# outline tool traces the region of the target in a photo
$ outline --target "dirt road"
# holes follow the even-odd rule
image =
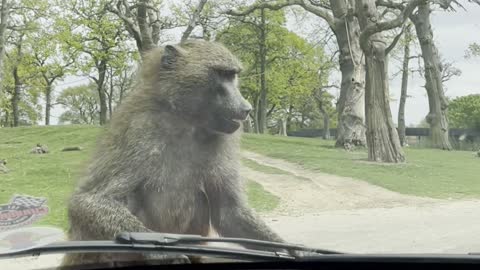
[[[403,195],[359,180],[305,170],[299,166],[288,162],[263,156],[250,152],[244,152],[243,156],[260,164],[277,168],[287,172],[287,175],[272,175],[244,168],[244,176],[261,184],[264,188],[282,198],[281,204],[275,211],[263,216],[268,224],[288,241],[320,248],[333,249],[348,252],[372,253],[379,252],[409,253],[418,252],[449,252],[453,253],[480,252],[480,201],[457,201],[439,200]]]

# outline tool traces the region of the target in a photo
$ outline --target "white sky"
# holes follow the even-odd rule
[[[464,59],[465,52],[469,44],[473,42],[480,43],[480,6],[472,4],[465,4],[467,11],[458,8],[456,12],[451,12],[437,11],[433,13],[432,21],[435,41],[438,49],[444,59],[454,63],[454,66],[462,71],[462,76],[455,77],[446,83],[447,92],[447,96],[453,97],[466,95],[474,93],[480,94],[480,58],[474,59]],[[411,97],[407,99],[405,116],[407,125],[414,125],[419,123],[425,116],[428,112],[428,103],[423,85],[424,83],[423,79],[417,75],[410,78],[409,83],[408,93]],[[400,75],[391,81],[390,88],[391,95],[395,100],[391,102],[392,116],[396,123],[398,107],[398,100],[400,93]],[[293,19],[289,21],[288,28],[307,34],[312,32],[312,27],[318,27],[321,23],[321,19],[310,16],[312,22],[306,22],[301,25],[296,24]],[[89,83],[88,78],[70,76],[56,86],[56,96],[62,89],[76,85]],[[56,124],[63,110],[60,106],[55,106],[52,111],[51,123]],[[391,73],[396,72],[398,63],[392,60],[389,68]],[[332,78],[340,78],[339,73],[332,74]],[[415,61],[411,61],[411,65],[416,65]],[[177,33],[181,33],[181,29],[179,29]]]

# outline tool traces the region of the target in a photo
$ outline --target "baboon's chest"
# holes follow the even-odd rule
[[[182,169],[179,169],[175,175],[171,169],[169,175],[158,173],[156,178],[149,179],[150,181],[155,180],[155,183],[150,182],[148,185],[139,187],[136,191],[129,196],[129,209],[150,229],[161,232],[174,233],[188,233],[193,234],[208,235],[212,216],[218,216],[219,207],[218,202],[218,194],[221,191],[216,188],[213,191],[212,187],[219,187],[219,183],[225,178],[224,171],[226,167],[221,165],[215,166],[211,164],[205,163],[204,166],[186,166]]]
[[[163,142],[146,154],[146,159],[151,166],[149,170],[144,172],[145,181],[136,191],[129,195],[129,209],[150,229],[161,232],[178,233],[191,233],[207,235],[209,230],[211,217],[218,216],[219,206],[219,197],[223,184],[235,178],[236,173],[235,162],[228,151],[216,151],[218,145],[199,145],[186,141],[182,143],[174,143]]]

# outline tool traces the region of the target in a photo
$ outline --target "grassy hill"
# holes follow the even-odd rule
[[[350,153],[334,148],[332,141],[325,141],[318,139],[292,138],[264,135],[245,134],[242,140],[242,148],[300,164],[306,168],[323,172],[360,179],[402,193],[440,198],[480,198],[480,159],[475,157],[471,152],[461,151],[451,152],[427,149],[406,149],[408,163],[400,165],[385,165],[366,162],[367,152],[362,150]],[[26,194],[48,198],[48,203],[51,212],[40,223],[66,227],[66,214],[65,205],[68,197],[80,172],[87,162],[101,128],[89,126],[55,126],[53,127],[38,127],[4,128],[0,129],[0,159],[7,159],[7,165],[11,172],[7,174],[0,174],[0,204],[7,203],[13,194]],[[262,186],[249,180],[247,188],[250,204],[259,211],[269,211],[277,206],[280,199],[262,189]],[[46,144],[52,152],[47,155],[33,155],[28,153],[37,143]],[[257,170],[273,174],[282,172],[277,169],[259,165],[252,161],[244,161],[245,165]],[[62,148],[67,146],[80,146],[85,150],[78,152],[60,152]]]
[[[50,213],[38,223],[47,224],[66,228],[66,202],[74,187],[75,182],[86,165],[94,147],[101,128],[89,126],[73,126],[32,127],[8,128],[0,129],[0,159],[7,159],[7,166],[11,171],[7,174],[0,174],[0,204],[7,203],[14,194],[24,194],[41,197],[47,197]],[[279,198],[264,190],[262,186],[252,181],[247,181],[247,190],[249,202],[253,208],[260,212],[273,210],[278,204]],[[48,146],[50,153],[46,155],[33,155],[28,152],[38,143]],[[81,146],[84,151],[60,152],[61,149],[68,146]]]

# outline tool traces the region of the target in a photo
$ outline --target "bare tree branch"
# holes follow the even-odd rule
[[[118,1],[116,7],[117,8],[115,8],[109,4],[106,5],[106,10],[112,13],[117,15],[124,23],[126,27],[126,30],[132,35],[136,42],[140,50],[142,45],[142,40],[140,30],[133,19],[132,18],[133,16],[131,12],[130,8],[126,2],[124,1]],[[125,11],[125,14],[122,13],[122,5]]]
[[[400,14],[394,19],[388,21],[378,22],[372,24],[365,28],[362,32],[360,36],[360,42],[363,43],[372,35],[376,33],[396,28],[402,25],[413,12],[416,7],[427,0],[410,0],[404,8],[402,9]],[[386,1],[380,1],[383,2],[388,2]]]
[[[155,47],[157,45],[153,43],[152,37],[150,35],[148,21],[147,22],[148,15],[147,17],[148,3],[147,5],[148,0],[139,0],[139,1],[137,9],[137,18],[138,26],[140,30],[142,43],[142,49],[143,51],[147,51]]]
[[[249,14],[253,12],[258,9],[262,9],[263,8],[273,10],[278,10],[288,6],[292,6],[296,5],[300,6],[304,9],[322,18],[332,27],[334,23],[334,19],[331,11],[323,7],[319,6],[312,5],[311,3],[304,0],[280,0],[273,2],[260,2],[252,5],[246,9],[242,11],[238,11],[230,10],[225,13],[233,16],[244,16]]]
[[[387,54],[395,47],[398,42],[400,38],[403,34],[405,29],[405,24],[404,27],[403,26],[401,32],[397,35],[395,37],[390,45],[385,49],[385,53]]]
[[[186,40],[190,35],[194,28],[198,25],[199,21],[200,15],[207,1],[208,0],[200,0],[200,1],[194,12],[191,17],[187,27],[182,36],[181,40],[182,42]]]

